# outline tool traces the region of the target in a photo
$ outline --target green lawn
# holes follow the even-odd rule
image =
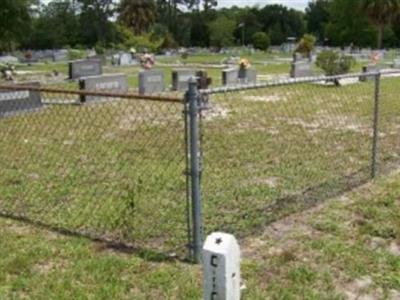
[[[0,118],[0,214],[28,220],[29,225],[4,218],[0,221],[1,234],[0,257],[0,299],[32,298],[37,299],[100,299],[120,298],[135,299],[200,299],[200,269],[174,260],[175,256],[182,258],[187,254],[186,196],[183,104],[139,100],[104,99],[96,103],[78,106],[64,105],[48,105],[40,111]],[[373,118],[374,82],[370,81],[342,87],[303,84],[275,86],[262,89],[211,95],[208,109],[202,112],[202,135],[203,165],[202,182],[205,231],[222,230],[233,233],[240,238],[245,247],[244,268],[248,299],[292,299],[299,295],[309,299],[342,299],[343,292],[360,293],[355,287],[364,276],[370,276],[368,289],[362,292],[386,296],[399,289],[398,258],[385,252],[389,248],[396,248],[399,242],[399,212],[397,175],[391,179],[383,180],[369,193],[352,194],[349,201],[335,200],[324,209],[313,212],[302,221],[307,230],[298,230],[297,223],[285,225],[285,216],[304,210],[367,182],[370,178],[371,143]],[[400,148],[399,125],[400,119],[399,78],[384,78],[381,84],[380,124],[378,165],[379,174],[385,174],[398,167]],[[117,243],[121,241],[133,248],[130,254],[107,250],[101,245],[82,238],[60,236],[39,227],[105,239]],[[267,225],[282,218],[278,225],[290,232],[287,245],[264,232]],[[289,64],[267,65],[255,64],[261,74],[277,74],[289,72]],[[136,86],[137,68],[107,68],[106,72],[127,72],[132,87]],[[74,100],[77,96],[53,93],[43,93],[45,101]],[[45,73],[55,66],[41,65],[28,68]],[[221,69],[211,68],[209,72],[218,83]],[[378,238],[380,246],[371,250],[369,242]],[[58,87],[76,88],[76,83],[61,83]],[[65,65],[58,65],[61,72],[66,72]],[[168,72],[172,67],[162,67]]]
[[[99,103],[80,106],[50,105],[40,111],[0,119],[0,164],[0,207],[3,212],[19,215],[49,225],[134,244],[140,248],[183,256],[187,253],[186,199],[183,107],[182,103],[166,103],[132,99],[128,100],[109,99]],[[282,86],[210,96],[210,109],[205,111],[202,126],[204,163],[202,179],[205,231],[224,230],[242,237],[258,233],[265,224],[341,193],[369,180],[370,167],[374,85],[372,81],[344,87],[329,87],[312,84]],[[398,163],[399,151],[398,125],[400,110],[397,91],[399,78],[382,79],[382,96],[379,165],[381,172]],[[47,101],[71,99],[71,95],[45,93],[44,97]]]
[[[369,184],[353,192],[329,201],[324,205],[282,220],[264,229],[263,233],[241,241],[243,253],[242,271],[245,288],[242,299],[346,299],[360,296],[394,300],[398,299],[400,291],[400,224],[398,216],[400,209],[400,175],[396,173],[387,178],[381,178],[374,184]],[[201,299],[201,272],[200,267],[171,260],[158,261],[156,257],[133,251],[112,249],[103,244],[80,238],[65,236],[20,222],[0,218],[0,299],[139,299]]]

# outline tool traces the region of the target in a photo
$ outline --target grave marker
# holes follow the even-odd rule
[[[77,79],[83,77],[94,76],[103,74],[102,73],[102,64],[101,60],[97,59],[91,59],[87,60],[81,60],[73,61],[69,63],[69,78],[72,79]]]
[[[22,89],[20,90],[0,90],[0,117],[9,115],[20,112],[29,111],[40,109],[43,105],[42,104],[40,92],[27,89]],[[24,87],[40,87],[40,82],[28,82],[21,84],[16,84],[13,86]]]
[[[79,81],[79,86],[81,90],[98,91],[103,91],[118,92],[122,93],[128,91],[128,82],[126,74],[111,74],[109,75],[93,76],[81,78]],[[102,99],[102,97],[96,96],[88,96],[82,95],[80,99],[81,102],[88,102],[96,100]]]
[[[362,67],[362,73],[378,72],[380,69],[378,65],[367,65]],[[374,75],[371,75],[367,76],[360,76],[359,80],[364,82],[370,80],[374,80],[375,78],[375,76]]]
[[[175,91],[184,91],[188,90],[188,85],[189,79],[196,76],[196,72],[193,70],[186,70],[182,69],[180,70],[173,70],[172,73],[172,90]]]
[[[240,265],[240,249],[235,237],[229,234],[216,232],[208,236],[203,247],[203,260],[204,282],[204,300],[240,300],[240,286],[241,282]]]
[[[251,68],[247,68],[243,69],[239,69],[239,79],[240,83],[245,84],[256,83],[257,81],[257,72],[255,69]]]
[[[310,62],[307,60],[295,60],[291,65],[291,69],[290,74],[291,78],[308,77],[313,76],[312,66]]]
[[[238,83],[239,79],[239,70],[236,68],[231,68],[227,69],[224,69],[222,72],[222,84],[225,85],[234,85]]]
[[[164,75],[163,71],[159,70],[147,70],[139,72],[139,94],[142,95],[154,93],[160,93],[164,91],[165,90]]]

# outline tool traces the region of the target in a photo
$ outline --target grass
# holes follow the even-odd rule
[[[187,242],[184,125],[182,118],[183,105],[139,100],[116,100],[81,106],[51,105],[38,112],[3,118],[0,123],[0,157],[2,172],[0,176],[0,206],[3,212],[20,215],[45,224],[132,243],[137,247],[184,255]],[[202,124],[204,167],[202,179],[206,231],[224,230],[242,237],[257,233],[265,224],[340,193],[368,180],[370,167],[374,85],[372,81],[344,87],[328,87],[311,84],[284,86],[211,96],[209,110],[205,111]],[[381,167],[397,162],[399,150],[397,124],[400,107],[397,97],[398,78],[382,79],[382,92],[380,154]],[[47,100],[72,97],[62,94],[44,94]]]
[[[250,237],[241,241],[243,254],[242,270],[245,288],[242,299],[345,299],[349,297],[373,297],[377,299],[397,299],[400,292],[400,258],[399,253],[400,237],[398,213],[400,209],[400,175],[396,173],[329,202],[312,210],[297,214],[273,224],[257,237]],[[0,218],[0,299],[182,299],[201,299],[201,271],[199,267],[175,261],[158,261],[157,257],[109,248],[105,244],[93,242],[83,238],[66,236],[8,219]]]
[[[201,273],[198,267],[173,260],[186,254],[186,196],[183,103],[152,102],[141,100],[108,99],[97,103],[80,106],[50,105],[41,110],[0,119],[0,213],[29,221],[30,225],[5,218],[0,219],[0,299],[34,298],[79,299],[197,299],[201,297]],[[301,219],[284,219],[275,224],[282,238],[274,236],[265,225],[322,202],[369,180],[374,92],[374,83],[370,81],[344,87],[329,87],[312,84],[299,84],[210,96],[209,109],[203,112],[202,124],[204,165],[202,177],[205,231],[222,230],[236,234],[245,246],[244,275],[248,289],[245,293],[246,299],[297,299],[344,299],[343,293],[370,294],[385,297],[399,289],[398,258],[388,250],[399,244],[398,213],[399,175],[349,195],[350,200],[337,199],[324,208],[301,215]],[[398,78],[384,78],[381,84],[379,155],[379,171],[384,174],[398,165],[400,146],[398,132],[400,105],[398,101]],[[64,230],[130,244],[128,255],[81,237],[66,237],[51,232]],[[255,65],[261,74],[287,73],[289,65]],[[138,68],[107,68],[106,72],[126,72],[133,88],[136,84]],[[69,100],[72,96],[52,93],[43,95],[46,100]],[[221,70],[213,68],[208,70],[217,82]],[[43,65],[31,69],[46,72],[55,66]],[[167,73],[172,67],[163,67]]]

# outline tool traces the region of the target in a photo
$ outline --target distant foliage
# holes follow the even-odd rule
[[[218,48],[226,47],[234,45],[234,32],[237,27],[235,21],[232,20],[224,16],[219,16],[215,21],[211,22],[209,26],[210,34],[210,42],[211,46],[220,47]]]
[[[341,54],[337,52],[333,51],[324,51],[319,54],[317,58],[316,65],[324,71],[326,76],[333,76],[348,73],[354,65],[355,61],[353,57]]]
[[[257,49],[262,50],[264,51],[268,49],[270,45],[270,39],[268,35],[266,33],[262,32],[257,32],[253,34],[252,38],[253,46]]]
[[[82,50],[73,49],[69,49],[71,50],[68,50],[68,58],[69,60],[73,60],[84,59],[86,54],[86,52]]]
[[[303,54],[305,56],[309,57],[314,49],[315,48],[316,40],[315,36],[314,36],[310,34],[305,34],[300,41],[295,51],[296,52]]]

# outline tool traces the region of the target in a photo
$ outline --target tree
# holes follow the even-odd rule
[[[351,56],[347,56],[334,51],[323,51],[317,56],[316,65],[324,71],[326,76],[333,76],[348,73],[355,64],[355,59]]]
[[[279,45],[285,42],[288,37],[298,37],[302,36],[305,32],[305,26],[304,13],[297,11],[293,9],[289,9],[282,5],[267,5],[261,9],[257,12],[258,20],[262,26],[262,31],[268,32],[271,39],[271,43],[274,45]]]
[[[40,49],[60,48],[66,46],[73,46],[79,43],[80,35],[80,28],[78,19],[75,13],[75,8],[73,2],[69,0],[57,0],[51,2],[46,6],[43,7],[39,14],[38,18],[35,19],[32,26],[32,32],[24,42],[23,46],[27,48]]]
[[[236,22],[224,16],[221,16],[209,24],[210,38],[210,42],[211,46],[219,47],[219,48],[223,47],[232,46],[234,43],[234,38],[233,34],[236,28]]]
[[[330,19],[329,10],[330,0],[317,0],[309,3],[306,9],[307,31],[314,35],[320,40],[324,41],[326,34],[326,25]]]
[[[207,12],[213,8],[217,6],[218,6],[218,0],[203,0],[203,8],[205,12]]]
[[[140,34],[148,31],[151,26],[155,23],[156,19],[156,3],[152,0],[122,0],[119,7],[120,14],[119,19],[128,27],[133,29],[136,34]]]
[[[240,42],[244,38],[244,45],[250,44],[253,42],[252,38],[255,33],[262,31],[262,27],[261,23],[257,20],[256,10],[253,8],[243,8],[234,13],[235,14],[235,18],[238,24],[243,24],[244,27],[238,26],[235,31],[235,39]]]
[[[115,26],[110,20],[114,15],[117,6],[115,0],[76,0],[78,1],[80,13],[79,18],[80,25],[82,29],[81,34],[83,43],[88,46],[91,47],[98,43],[105,45],[115,38]]]
[[[325,36],[329,40],[329,44],[333,46],[344,46],[353,45],[361,47],[366,47],[370,46],[374,43],[376,34],[375,30],[370,24],[366,15],[356,12],[360,12],[360,0],[355,1],[343,0],[331,0],[329,7],[330,20],[326,26]]]
[[[13,50],[14,46],[20,39],[20,37],[25,35],[30,26],[31,17],[30,10],[32,5],[35,4],[35,1],[29,0],[2,0],[0,7],[0,51],[3,50],[9,51]]]
[[[266,33],[262,32],[256,32],[258,33],[254,33],[252,37],[254,47],[257,49],[266,51],[270,45],[270,39],[268,35]]]
[[[400,10],[400,0],[361,0],[361,9],[367,16],[370,21],[376,28],[378,32],[377,39],[377,43],[378,49],[382,48],[383,35],[384,31],[386,25],[390,24],[393,19],[399,14]]]
[[[306,56],[310,58],[311,54],[315,47],[316,39],[313,35],[309,34],[305,34],[300,41],[295,51],[301,53]]]

